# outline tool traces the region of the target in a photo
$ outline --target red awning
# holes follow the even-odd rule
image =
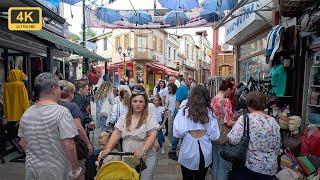
[[[147,65],[158,70],[161,70],[165,72],[167,74],[165,75],[175,76],[179,76],[179,73],[178,72],[167,67],[161,64],[155,63],[148,63]]]

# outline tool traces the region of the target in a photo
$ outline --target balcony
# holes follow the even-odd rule
[[[135,60],[155,60],[156,62],[157,58],[155,54],[153,49],[145,48],[134,48],[133,50],[133,54],[132,59]]]

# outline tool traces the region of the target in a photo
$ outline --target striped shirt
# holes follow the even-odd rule
[[[26,171],[26,175],[31,174],[35,175],[50,171],[50,169],[55,169],[55,173],[59,174],[68,179],[67,174],[71,169],[71,165],[67,158],[66,154],[61,143],[62,139],[72,138],[78,134],[77,130],[70,111],[66,108],[57,104],[50,105],[32,105],[23,115],[20,122],[18,136],[25,138],[27,143],[25,167]]]

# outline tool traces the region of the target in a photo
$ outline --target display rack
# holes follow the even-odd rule
[[[318,51],[312,56],[311,61],[307,62],[306,63],[306,67],[310,70],[305,73],[309,73],[308,90],[308,94],[303,97],[306,97],[307,99],[306,113],[305,120],[306,124],[320,124],[320,52]],[[307,67],[309,66],[310,68]]]

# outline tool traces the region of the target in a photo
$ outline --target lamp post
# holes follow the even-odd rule
[[[125,78],[126,76],[126,69],[125,58],[130,56],[132,48],[128,47],[126,52],[123,52],[123,51],[122,47],[118,47],[118,51],[119,55],[123,57],[123,74]]]

